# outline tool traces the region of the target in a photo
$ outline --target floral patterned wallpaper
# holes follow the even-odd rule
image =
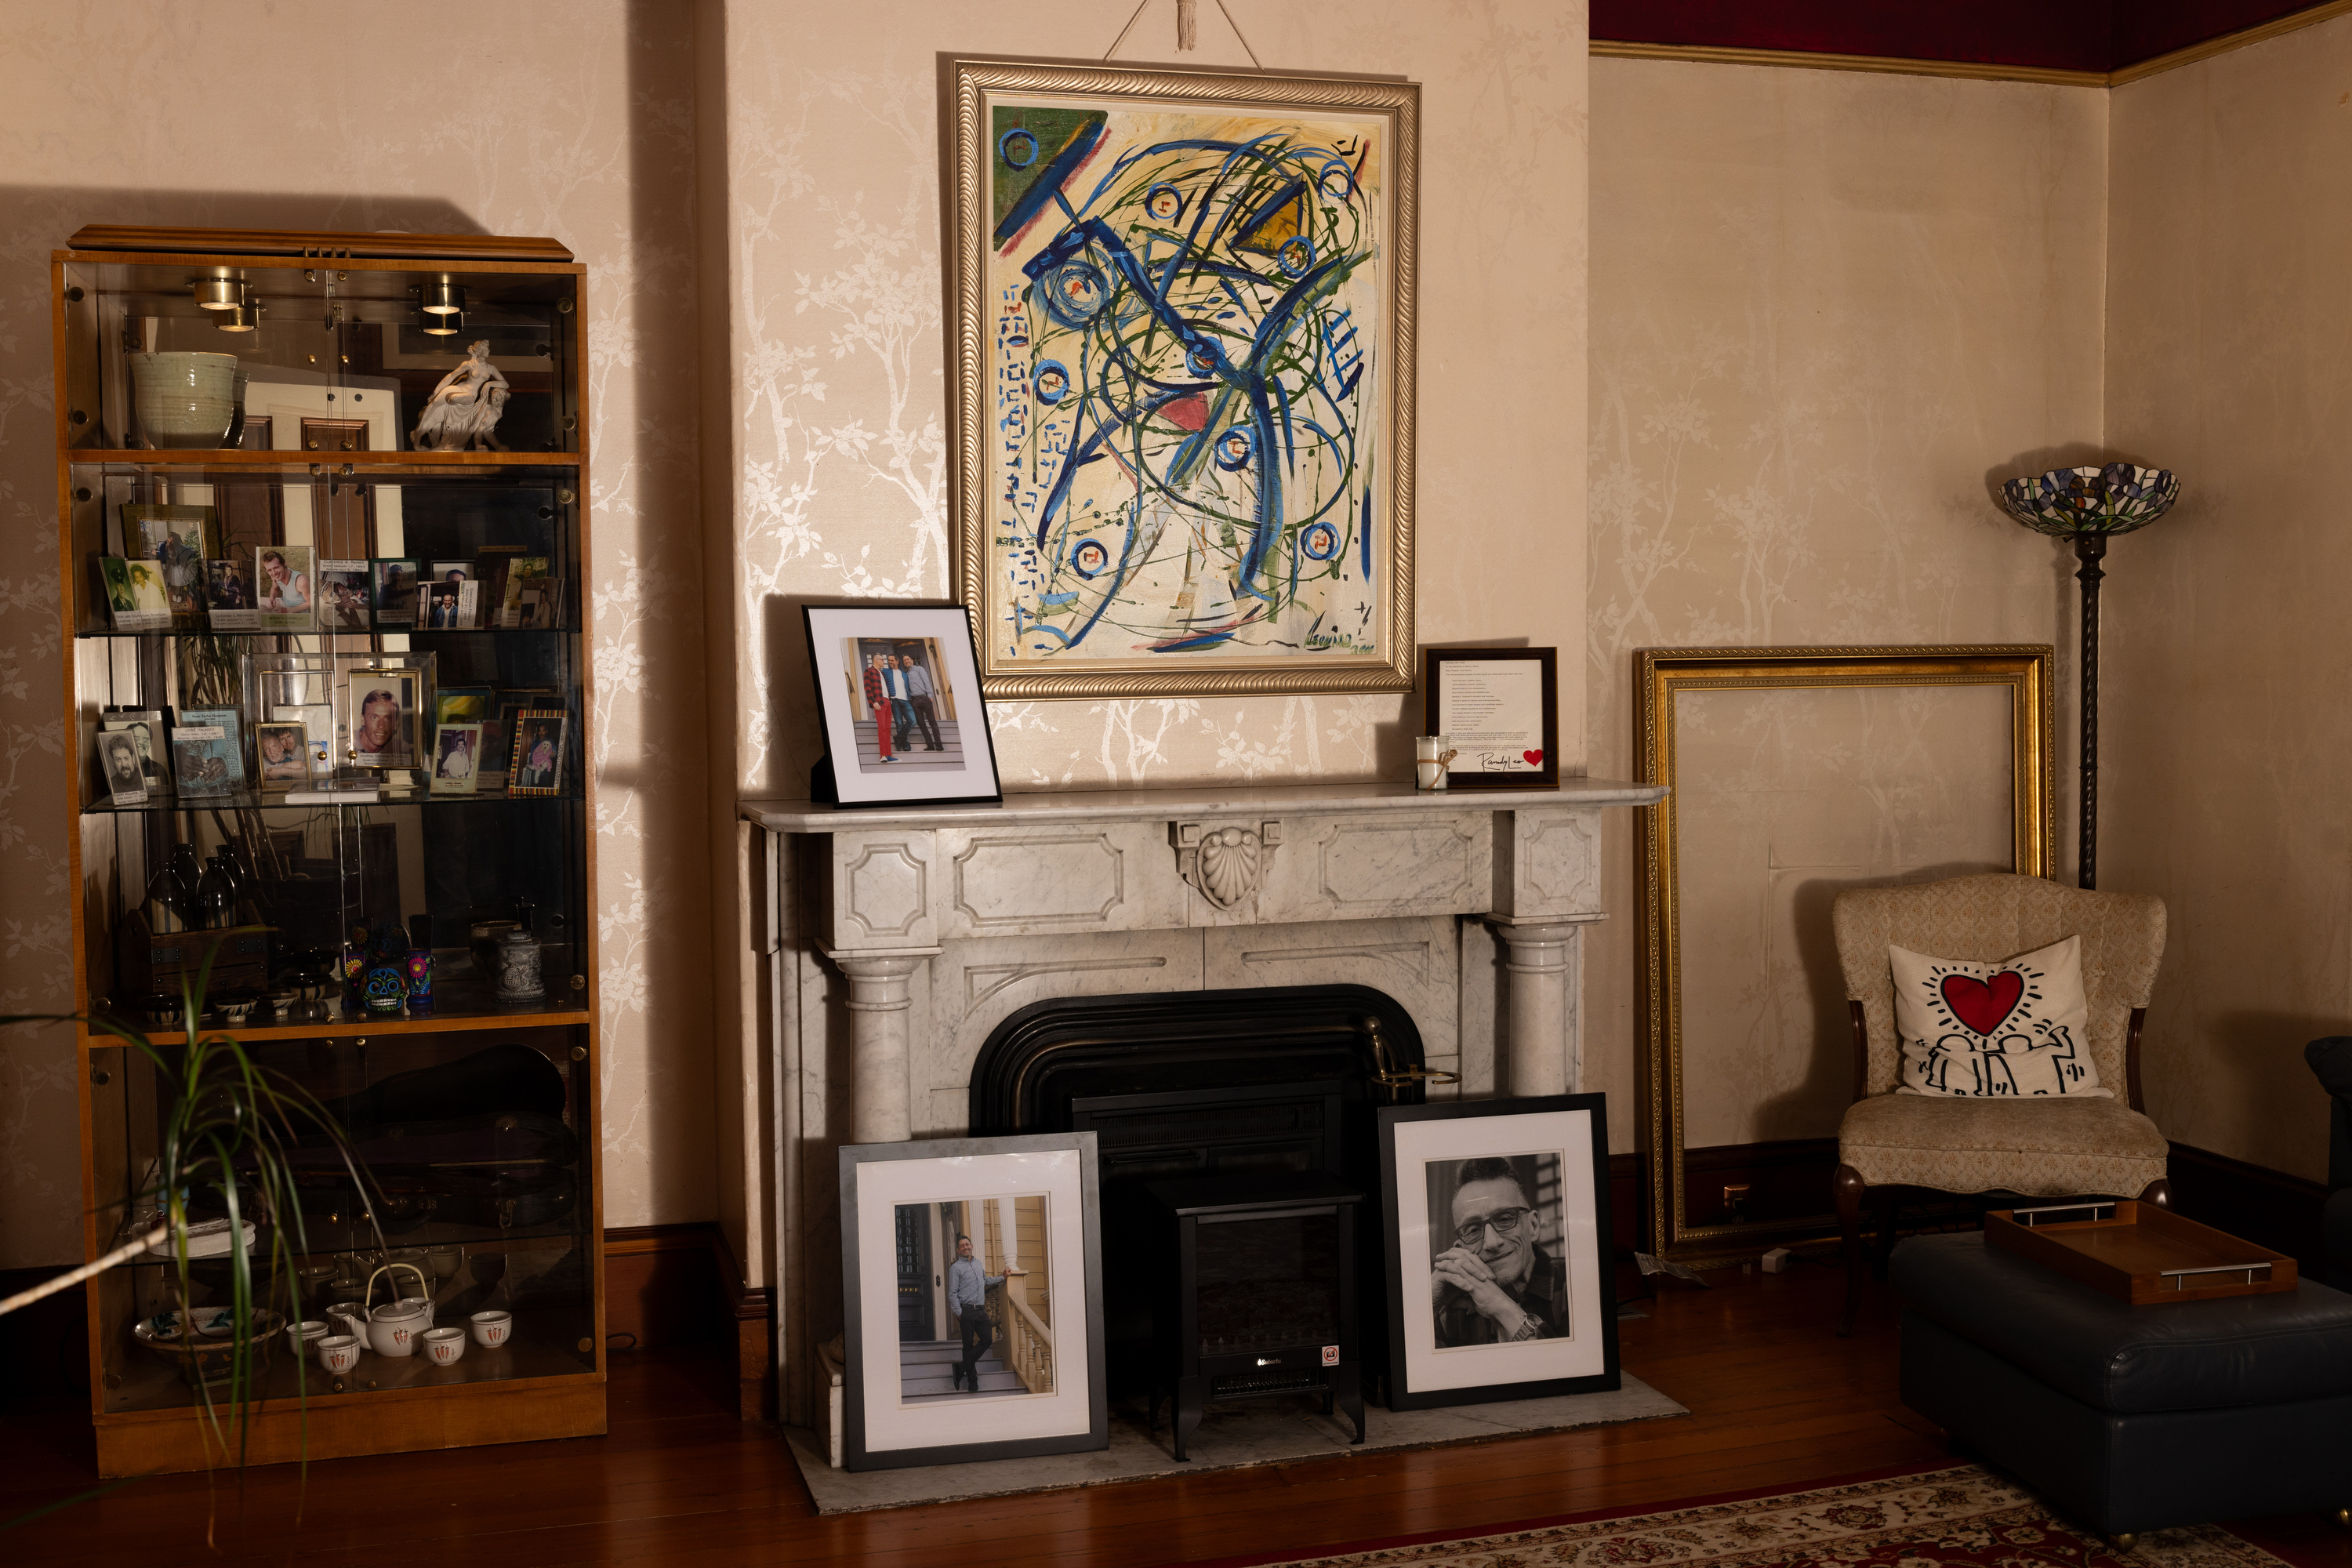
[[[1632,651],[1639,647],[2058,641],[2072,633],[2072,561],[1996,510],[1986,480],[2053,466],[2053,433],[2094,438],[2100,428],[2106,110],[2102,90],[1811,70],[1601,58],[1593,63],[1590,597],[1586,637],[1591,773],[1629,777],[1633,766]],[[1687,1059],[1704,1110],[1727,1141],[1832,1133],[1848,1049],[1834,974],[1821,974],[1827,882],[1915,871],[1981,855],[1982,826],[1923,776],[1888,789],[1926,750],[1872,743],[1838,701],[1780,700],[1718,717],[1704,789],[1740,823],[1717,823],[1722,853],[1690,863],[1683,897],[1709,914],[1700,982],[1685,989]],[[1607,837],[1604,902],[1613,914],[1586,948],[1588,1086],[1610,1093],[1614,1148],[1633,1147],[1635,892],[1630,830]],[[2072,689],[2073,662],[2061,648],[2059,688]]]
[[[696,450],[692,37],[675,7],[615,0],[526,0],[493,7],[420,0],[393,9],[276,5],[265,0],[90,0],[0,12],[0,520],[11,546],[0,558],[0,1010],[58,1010],[69,1004],[62,798],[66,788],[57,637],[47,254],[86,222],[552,235],[590,267],[596,728],[607,1224],[706,1217],[711,1212],[709,937]],[[61,1033],[0,1031],[0,1268],[51,1263],[79,1255],[75,1068]]]

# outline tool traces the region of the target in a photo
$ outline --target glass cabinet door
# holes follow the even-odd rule
[[[299,1192],[300,1226],[281,1219],[291,1266],[278,1272],[270,1225],[247,1225],[257,1297],[270,1303],[253,1342],[262,1396],[276,1399],[585,1374],[595,1370],[591,1150],[598,1121],[581,1031],[562,1027],[257,1040],[247,1047],[257,1065],[316,1098],[348,1131],[368,1173],[355,1184],[331,1139],[308,1127],[289,1146]],[[103,1407],[110,1412],[170,1409],[194,1403],[200,1384],[225,1394],[235,1332],[225,1204],[215,1193],[191,1194],[192,1241],[187,1276],[160,1247],[103,1275],[97,1300]],[[110,1248],[157,1226],[154,1163],[170,1084],[138,1051],[118,1047],[92,1051],[99,1144],[108,1154]],[[463,1332],[463,1349],[436,1357],[418,1327],[404,1347],[376,1330],[370,1311],[405,1300],[427,1303],[416,1321]],[[357,1327],[368,1337],[341,1372],[320,1358],[316,1340]]]
[[[274,450],[341,457],[434,447],[549,454],[579,452],[576,337],[579,275],[569,267],[494,272],[434,262],[155,258],[68,266],[64,301],[68,447],[76,450]],[[436,389],[458,370],[498,389],[500,411],[478,445],[467,419],[453,423]],[[219,390],[236,405],[215,423],[210,374],[219,369],[237,378]],[[229,365],[208,364],[201,356],[226,356]]]

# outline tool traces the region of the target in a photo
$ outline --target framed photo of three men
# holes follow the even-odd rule
[[[963,607],[858,605],[803,607],[811,661],[822,712],[835,798],[844,806],[993,801],[1002,799],[968,614]]]

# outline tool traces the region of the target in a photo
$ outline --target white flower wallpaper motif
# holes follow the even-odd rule
[[[552,235],[589,264],[594,554],[588,567],[594,614],[607,1223],[622,1226],[710,1214],[709,973],[696,424],[692,398],[695,328],[692,37],[669,8],[607,0],[532,0],[491,8],[429,0],[387,11],[215,0],[163,5],[98,0],[66,7],[11,7],[0,19],[1,147],[10,181],[0,192],[0,512],[12,544],[0,569],[0,1010],[59,1010],[69,1004],[60,711],[47,255],[87,222]],[[74,1063],[58,1031],[0,1030],[0,1268],[49,1263],[79,1256]]]
[[[1596,776],[1632,773],[1632,651],[1642,647],[2056,641],[2072,621],[2072,560],[2003,518],[1988,496],[1987,476],[2014,472],[2055,432],[2095,435],[2100,422],[2106,109],[2099,89],[1603,58],[1594,63],[1588,768]],[[1722,853],[1690,866],[1682,896],[1710,911],[1702,946],[1711,975],[1685,990],[1686,1030],[1733,1047],[1727,1103],[1706,1113],[1723,1142],[1818,1134],[1848,1047],[1805,932],[1825,923],[1827,881],[1903,872],[1982,854],[1986,826],[1916,765],[1937,755],[1933,738],[1864,743],[1867,708],[1787,698],[1742,709],[1754,732],[1710,738],[1704,795],[1727,816],[1710,827]],[[1634,910],[1632,833],[1612,828],[1606,844],[1605,906],[1617,913],[1587,947],[1588,1086],[1610,1093],[1614,1148],[1633,1147]],[[1833,814],[1874,813],[1868,833]],[[2059,688],[2071,688],[2074,664],[2061,649]],[[1874,721],[1900,730],[1899,703]]]

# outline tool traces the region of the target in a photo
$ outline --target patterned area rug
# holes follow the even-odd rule
[[[1260,1561],[1268,1568],[1643,1568],[1668,1563],[1693,1568],[2281,1568],[2282,1560],[2211,1524],[2143,1534],[2129,1554],[2116,1554],[2103,1538],[2064,1520],[2033,1494],[1972,1465],[1930,1472],[1637,1515],[1555,1524],[1302,1559]]]

